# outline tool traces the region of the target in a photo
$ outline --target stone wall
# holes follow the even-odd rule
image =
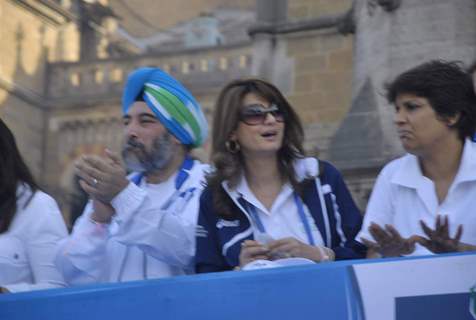
[[[294,36],[287,38],[287,46],[288,54],[294,63],[294,71],[292,75],[292,89],[288,97],[292,104],[297,108],[306,128],[307,139],[305,148],[312,153],[327,159],[327,151],[329,147],[329,140],[347,112],[351,102],[352,52],[352,37],[343,35],[334,30],[323,30]]]
[[[44,160],[44,143],[47,115],[44,108],[44,95],[46,68],[47,62],[58,61],[75,61],[78,56],[78,32],[66,8],[51,6],[39,2],[6,0],[1,2],[0,9],[0,115],[15,134],[19,148],[35,176],[41,181],[43,172]]]
[[[288,20],[309,19],[327,15],[339,14],[346,11],[350,8],[352,4],[352,0],[336,0],[332,1],[324,0],[288,0]]]
[[[207,13],[218,7],[230,7],[238,9],[253,10],[256,0],[192,0],[161,1],[139,0],[134,0],[120,1],[108,0],[109,4],[114,11],[121,19],[121,23],[130,34],[137,37],[147,37],[159,31],[165,30],[179,24],[197,17],[202,13]]]
[[[196,93],[220,87],[228,80],[249,74],[252,57],[249,43],[235,46],[223,46],[216,48],[173,52],[157,55],[144,55],[127,58],[115,59],[108,59],[75,63],[56,63],[50,64],[47,82],[48,82],[47,93],[48,97],[55,100],[68,99],[67,104],[54,106],[60,108],[73,106],[75,101],[80,101],[83,105],[89,101],[121,95],[125,78],[131,71],[140,66],[153,66],[158,67],[169,73],[188,86]]]

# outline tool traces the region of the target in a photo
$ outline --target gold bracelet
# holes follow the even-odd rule
[[[332,249],[328,248],[324,246],[317,246],[321,256],[321,258],[320,262],[324,262],[333,261],[335,260],[335,254]]]
[[[88,218],[90,222],[96,225],[101,226],[103,227],[108,225],[110,223],[106,222],[103,222],[97,221],[90,217]]]

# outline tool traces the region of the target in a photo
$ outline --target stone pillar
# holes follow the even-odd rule
[[[280,89],[286,93],[292,88],[292,75],[293,62],[287,56],[287,45],[280,35],[268,33],[258,33],[253,36],[253,51],[252,74],[266,79],[277,85]],[[287,7],[287,0],[257,0],[257,25],[277,25],[286,21]]]
[[[423,62],[433,59],[459,60],[469,65],[476,55],[476,0],[409,0],[405,1],[355,0],[354,5],[354,16],[356,27],[354,46],[354,64],[352,98],[352,103],[350,111],[342,123],[332,143],[331,159],[342,169],[357,169],[365,167],[379,167],[391,159],[403,153],[402,149],[393,125],[393,109],[386,101],[383,95],[383,85],[404,71]]]
[[[285,21],[287,16],[287,0],[256,0],[257,20],[262,23],[277,23]]]

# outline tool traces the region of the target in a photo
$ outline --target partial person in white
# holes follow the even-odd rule
[[[13,134],[0,118],[0,274],[0,293],[17,292],[60,287],[65,286],[64,280],[55,267],[54,260],[58,241],[67,236],[67,230],[61,213],[55,200],[40,190],[18,149]]]
[[[71,235],[60,244],[56,262],[69,285],[103,282],[117,282],[165,277],[191,273],[195,244],[194,238],[198,209],[198,199],[203,187],[204,173],[209,167],[190,157],[190,150],[201,145],[207,137],[207,123],[199,105],[187,89],[171,76],[157,68],[140,68],[129,74],[122,99],[124,130],[124,141],[122,157],[127,168],[134,172],[127,177],[119,157],[109,150],[105,150],[105,156],[83,156],[77,161],[76,170],[81,186],[91,198],[82,215],[75,224]]]
[[[472,77],[473,81],[473,86],[475,93],[476,91],[476,59],[470,66],[468,69],[468,71]]]
[[[392,257],[406,255],[422,255],[476,250],[476,144],[471,141],[476,123],[476,98],[471,77],[458,63],[436,60],[422,64],[403,73],[387,86],[387,100],[395,105],[395,116],[394,120],[401,143],[408,153],[402,157],[391,162],[385,166],[378,177],[368,204],[362,229],[357,237],[368,247],[368,257]]]

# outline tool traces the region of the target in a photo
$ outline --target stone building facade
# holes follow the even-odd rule
[[[226,0],[201,0],[181,11],[187,2],[182,0],[167,4],[164,10],[148,10],[141,22],[137,17],[145,0],[115,1],[56,1],[4,0],[0,4],[0,57],[0,115],[14,131],[21,150],[41,185],[59,201],[67,220],[78,211],[83,200],[74,176],[74,161],[83,153],[101,153],[106,146],[118,151],[122,141],[121,128],[120,97],[125,76],[137,66],[157,66],[169,72],[183,82],[199,100],[210,119],[213,113],[213,103],[220,88],[230,80],[240,77],[256,76],[272,81],[285,93],[302,118],[306,132],[305,147],[309,154],[333,161],[342,171],[359,205],[364,208],[376,174],[385,162],[401,153],[397,142],[392,135],[391,114],[379,93],[382,83],[408,67],[430,58],[459,59],[469,63],[476,55],[476,9],[474,0],[438,1],[320,0],[248,0],[239,2]],[[219,37],[217,43],[190,41],[190,33],[197,25],[205,28],[205,41],[210,41],[210,26]],[[419,13],[438,16],[423,23],[418,17]],[[206,146],[196,155],[207,160]],[[440,25],[439,34],[433,35],[434,27]],[[421,28],[420,33],[411,33],[416,28]],[[153,21],[160,21],[154,30]]]

